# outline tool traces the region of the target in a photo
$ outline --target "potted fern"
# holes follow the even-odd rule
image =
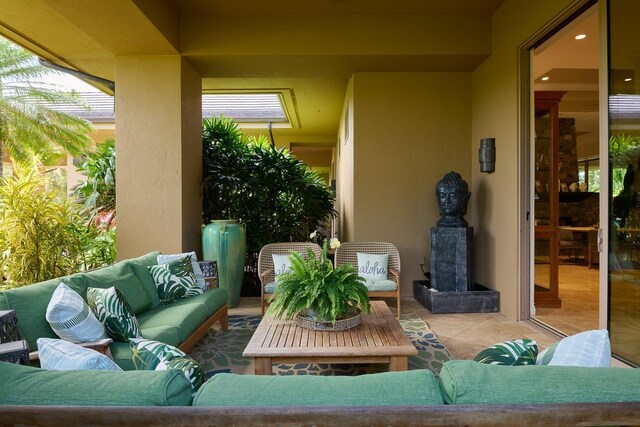
[[[300,253],[294,252],[290,253],[291,269],[278,277],[278,286],[270,300],[270,310],[276,318],[295,318],[298,324],[309,329],[328,330],[338,330],[347,329],[355,326],[361,322],[361,314],[370,312],[369,293],[364,283],[364,279],[357,274],[353,266],[349,265],[342,265],[336,268],[327,257],[327,244],[325,240],[321,255],[317,260],[310,249],[306,260]]]

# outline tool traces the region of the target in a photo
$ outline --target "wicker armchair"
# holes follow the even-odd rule
[[[401,267],[400,262],[400,258],[398,250],[393,244],[385,242],[346,242],[336,249],[334,261],[336,267],[345,264],[350,264],[357,268],[357,253],[378,254],[388,254],[388,280],[394,281],[396,285],[395,290],[381,291],[370,291],[370,297],[395,297],[397,301],[397,317],[400,318],[401,310],[400,285],[400,273]]]
[[[282,243],[274,243],[265,245],[260,251],[258,259],[258,272],[261,283],[261,303],[262,315],[265,311],[265,302],[272,295],[272,290],[266,286],[275,282],[273,259],[272,254],[287,255],[292,251],[296,251],[302,254],[306,260],[308,253],[308,249],[311,249],[315,257],[319,257],[321,253],[321,249],[317,244],[309,242],[284,242]]]

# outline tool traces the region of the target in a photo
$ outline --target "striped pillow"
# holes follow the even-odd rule
[[[104,326],[94,315],[87,304],[77,292],[67,286],[65,283],[61,282],[53,293],[45,314],[46,319],[55,333],[64,340],[76,343],[83,342],[96,341],[107,337]]]
[[[120,371],[122,370],[115,362],[105,355],[91,349],[85,348],[67,341],[49,338],[39,338],[37,341],[38,351],[41,368],[51,370],[107,370]]]

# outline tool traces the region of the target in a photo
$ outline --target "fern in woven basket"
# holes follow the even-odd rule
[[[327,245],[325,240],[320,258],[316,259],[310,249],[306,260],[299,252],[292,251],[290,255],[292,263],[291,270],[284,273],[278,277],[278,285],[273,295],[270,299],[270,310],[276,318],[292,318],[306,310],[310,310],[315,312],[319,320],[330,322],[352,315],[360,308],[364,314],[370,311],[369,292],[364,283],[364,279],[357,274],[353,266],[347,264],[335,268],[327,256]]]

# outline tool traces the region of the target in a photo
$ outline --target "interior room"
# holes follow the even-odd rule
[[[594,5],[533,50],[533,73],[536,109],[535,126],[535,143],[533,159],[535,222],[535,319],[560,332],[569,335],[598,327],[599,269],[598,262],[597,233],[600,226],[599,203],[600,178],[599,155],[599,117],[598,10]]]

